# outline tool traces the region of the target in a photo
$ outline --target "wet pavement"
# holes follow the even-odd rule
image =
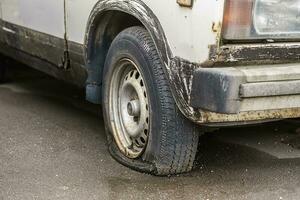
[[[101,199],[190,199],[204,200],[225,199],[264,199],[279,200],[283,199],[294,200],[300,199],[300,131],[300,122],[296,121],[275,122],[262,125],[234,128],[226,128],[204,135],[201,140],[194,171],[190,173],[173,177],[156,177],[136,172],[122,166],[111,158],[106,149],[104,129],[100,106],[91,105],[83,100],[83,91],[77,88],[56,80],[30,69],[21,67],[15,70],[11,81],[5,84],[0,85],[0,200],[64,199],[80,200]]]

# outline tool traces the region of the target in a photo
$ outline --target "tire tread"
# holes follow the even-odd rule
[[[125,29],[116,37],[132,36],[141,44],[141,48],[147,52],[151,64],[152,62],[153,72],[157,87],[157,97],[160,103],[161,111],[161,120],[162,118],[161,126],[160,141],[158,154],[155,159],[154,164],[156,169],[153,173],[156,175],[170,175],[183,173],[191,171],[193,167],[193,165],[197,151],[199,136],[199,129],[197,129],[196,125],[191,122],[186,118],[183,115],[176,105],[169,84],[169,82],[166,76],[161,59],[157,51],[155,44],[147,30],[142,27],[136,26]]]
[[[158,175],[164,175],[184,173],[192,170],[197,150],[199,134],[196,127],[182,115],[181,111],[177,107],[170,89],[169,83],[165,75],[162,64],[154,43],[148,32],[143,27],[132,27],[124,31],[136,36],[140,40],[145,42],[148,48],[155,67],[154,71],[158,85],[160,94],[159,93],[160,100],[163,110],[164,127],[160,147],[160,153],[158,162],[164,163],[162,165],[158,163],[157,164]]]

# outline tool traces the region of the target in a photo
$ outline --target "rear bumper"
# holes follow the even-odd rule
[[[275,65],[255,66],[239,67],[217,68],[201,68],[196,70],[194,74],[190,101],[191,107],[198,109],[203,110],[203,114],[207,116],[218,116],[218,118],[206,119],[207,122],[214,121],[222,122],[223,121],[228,121],[228,117],[233,118],[229,121],[259,120],[266,119],[300,117],[300,64],[286,64],[284,65]],[[249,116],[244,119],[243,115]],[[253,117],[249,118],[251,112]]]

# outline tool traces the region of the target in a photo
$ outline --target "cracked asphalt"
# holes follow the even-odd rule
[[[79,200],[100,199],[130,199],[173,199],[206,200],[245,199],[296,200],[300,199],[300,128],[300,124],[297,120],[280,122],[275,122],[262,125],[234,128],[224,128],[204,135],[201,140],[195,168],[191,173],[173,177],[156,177],[136,172],[122,166],[112,159],[106,149],[104,128],[101,113],[101,106],[92,105],[84,101],[83,91],[75,87],[49,77],[26,67],[18,67],[12,70],[14,74],[8,83],[0,85],[0,200],[64,199]]]

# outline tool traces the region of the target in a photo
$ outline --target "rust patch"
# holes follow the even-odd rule
[[[203,67],[228,66],[239,65],[270,64],[291,63],[300,61],[300,43],[278,43],[274,44],[255,44],[233,45],[224,45],[219,48],[215,45],[210,45],[210,50],[209,59],[205,62],[200,65]]]
[[[218,33],[218,36],[221,32],[222,26],[221,22],[216,22],[218,23],[214,22],[212,24],[212,30],[214,33]]]
[[[197,122],[200,123],[216,123],[233,122],[254,121],[273,119],[278,119],[295,118],[300,117],[300,108],[293,108],[289,109],[284,109],[274,110],[260,111],[242,112],[238,114],[221,114],[210,112],[201,111],[202,118],[203,119]]]
[[[181,6],[188,7],[192,7],[193,5],[193,0],[177,0],[177,3]]]

